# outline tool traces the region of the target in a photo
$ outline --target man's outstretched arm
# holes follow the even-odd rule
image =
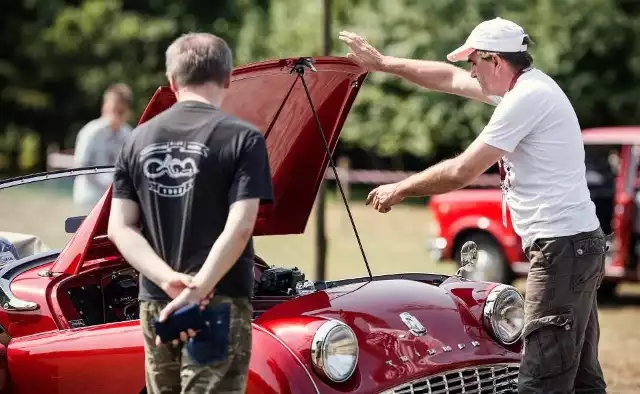
[[[388,185],[383,185],[373,190],[367,198],[367,204],[371,204],[375,209],[381,212],[388,212],[392,206],[398,203],[407,197],[429,196],[444,193],[465,187],[488,169],[506,154],[513,152],[522,139],[528,135],[538,121],[537,114],[553,105],[547,98],[544,91],[511,95],[497,107],[490,120],[481,133],[463,153],[456,157],[439,163],[400,182]]]
[[[445,193],[462,188],[468,185],[486,171],[508,152],[487,144],[480,139],[476,139],[463,153],[454,158],[443,161],[419,173],[405,179],[398,184],[398,192],[405,197],[413,197],[428,196]]]
[[[490,104],[495,104],[488,95],[484,94],[477,80],[472,77],[469,71],[442,61],[418,60],[388,56],[384,55],[366,41],[363,37],[351,32],[344,31],[340,33],[339,37],[352,51],[345,56],[369,70],[384,72],[399,76],[411,82],[428,89],[473,99]]]
[[[386,72],[403,78],[411,82],[428,89],[460,96],[476,100],[490,104],[495,104],[482,90],[477,80],[471,77],[470,72],[454,65],[439,61],[421,60],[384,56],[380,67],[380,71]]]
[[[421,172],[411,176],[397,183],[379,186],[370,192],[365,202],[380,212],[385,213],[390,211],[392,206],[401,202],[404,198],[428,196],[445,193],[465,187],[487,170],[501,158],[505,155],[506,151],[487,144],[482,139],[477,138],[463,153],[452,159],[445,160]]]

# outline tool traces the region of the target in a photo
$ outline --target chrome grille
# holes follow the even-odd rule
[[[397,387],[385,393],[402,394],[501,394],[517,393],[517,382],[519,366],[516,362],[516,364],[504,364],[480,366],[472,367],[448,372],[441,374],[415,380],[415,381]]]

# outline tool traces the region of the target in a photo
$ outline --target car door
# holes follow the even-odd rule
[[[7,354],[11,393],[22,394],[45,393],[55,394],[73,393],[112,394],[137,394],[143,392],[145,386],[143,338],[138,320],[49,332],[17,338],[9,343]]]

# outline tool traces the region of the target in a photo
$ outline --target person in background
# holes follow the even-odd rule
[[[126,140],[131,136],[132,128],[127,122],[131,112],[132,98],[132,91],[125,83],[118,83],[111,86],[104,92],[100,118],[92,120],[81,129],[76,138],[74,157],[75,167],[114,165],[121,148]],[[75,178],[73,192],[74,202],[89,209],[96,204],[113,181],[113,173],[105,173],[103,174],[82,175]]]

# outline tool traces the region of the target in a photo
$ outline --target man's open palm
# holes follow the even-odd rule
[[[345,43],[350,48],[351,52],[346,55],[347,58],[353,61],[369,71],[378,71],[382,66],[384,56],[374,47],[367,42],[367,40],[353,32],[345,31],[341,31],[339,34],[339,39]]]

